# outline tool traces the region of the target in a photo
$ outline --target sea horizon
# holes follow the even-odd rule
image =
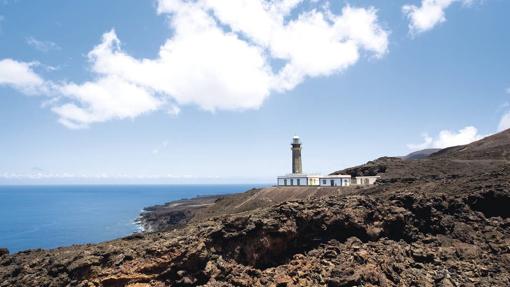
[[[27,183],[19,184],[0,184],[0,187],[14,187],[18,186],[22,187],[25,186],[27,187],[42,186],[46,187],[51,186],[59,187],[68,186],[221,186],[244,185],[249,185],[264,186],[277,185],[273,182],[263,182],[249,183],[241,182],[239,183],[37,183],[31,184]]]

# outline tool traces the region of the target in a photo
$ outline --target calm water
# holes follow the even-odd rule
[[[35,248],[51,248],[81,243],[91,243],[109,240],[128,235],[138,230],[134,222],[142,209],[150,205],[159,204],[178,199],[195,197],[201,195],[225,194],[246,191],[255,185],[149,185],[147,186],[0,186],[0,247],[6,247],[12,252]]]

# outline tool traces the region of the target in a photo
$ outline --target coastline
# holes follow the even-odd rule
[[[193,198],[182,199],[171,201],[161,204],[145,207],[141,211],[135,222],[143,232],[150,232],[167,230],[183,226],[189,222],[198,211],[212,205],[217,200],[224,197],[231,196],[228,194],[221,194],[217,195],[197,196]]]

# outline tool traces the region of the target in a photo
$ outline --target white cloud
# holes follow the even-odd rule
[[[0,86],[3,85],[9,86],[21,90],[26,93],[31,94],[37,93],[41,91],[45,85],[45,81],[38,75],[33,71],[32,67],[34,63],[19,62],[11,59],[4,59],[0,61]]]
[[[59,45],[53,42],[49,41],[42,41],[35,38],[31,36],[26,38],[26,43],[37,50],[43,52],[48,52],[52,50],[60,50],[61,48]]]
[[[89,56],[93,65],[93,70],[97,73],[104,76],[114,75],[123,79],[167,96],[180,105],[194,104],[206,110],[213,111],[217,109],[237,109],[258,108],[269,94],[269,86],[271,79],[271,73],[259,48],[251,46],[234,35],[223,32],[219,27],[201,27],[182,35],[178,34],[163,45],[160,50],[160,58],[153,60],[146,59],[140,60],[136,59],[124,53],[120,48],[120,42],[113,30],[103,36],[103,42],[90,52]],[[194,21],[189,18],[189,24]]]
[[[343,71],[356,63],[363,54],[380,58],[388,51],[388,33],[378,24],[377,11],[373,8],[357,8],[346,5],[338,15],[312,1],[313,9],[296,9],[306,0],[239,0],[235,1],[219,0],[158,0],[158,13],[168,15],[170,28],[175,32],[160,48],[158,57],[151,59],[138,59],[125,52],[114,30],[104,34],[101,43],[92,49],[88,55],[94,80],[83,83],[64,83],[52,85],[52,90],[64,95],[52,108],[59,115],[61,123],[71,128],[85,127],[93,123],[116,119],[133,118],[147,112],[162,109],[175,116],[183,105],[193,105],[207,111],[258,109],[271,93],[288,91],[307,78],[329,75]],[[270,64],[274,61],[283,62],[283,68],[277,69]]]
[[[376,56],[382,56],[387,52],[388,42],[388,32],[382,29],[377,20],[376,10],[372,8],[356,8],[349,6],[344,7],[340,15],[336,15],[327,8],[310,10],[295,15],[291,12],[305,1],[298,0],[283,0],[270,2],[258,0],[240,0],[235,2],[224,0],[206,0],[186,2],[171,0],[160,0],[158,9],[159,13],[171,13],[173,17],[172,24],[178,32],[188,34],[195,19],[201,18],[203,23],[210,23],[218,26],[217,22],[228,27],[237,34],[247,39],[247,43],[260,49],[268,55],[269,60],[274,59],[283,60],[285,64],[281,70],[268,75],[272,79],[266,89],[283,91],[291,89],[300,83],[307,77],[325,76],[344,70],[358,61],[362,49]]]
[[[170,105],[167,109],[167,114],[173,117],[177,117],[180,113],[181,112],[180,108],[176,105]]]
[[[507,113],[503,115],[499,123],[498,130],[498,131],[502,131],[508,129],[510,129],[510,112],[507,112]]]
[[[424,143],[416,144],[407,144],[408,148],[412,150],[419,150],[431,148],[444,148],[448,147],[468,144],[481,139],[485,137],[484,135],[480,135],[475,127],[471,126],[468,126],[464,128],[457,131],[444,130],[440,131],[440,132],[436,138],[431,137],[427,134],[423,134]]]
[[[410,21],[409,26],[410,31],[412,34],[416,34],[431,30],[436,26],[446,21],[445,10],[454,3],[458,2],[466,5],[470,5],[474,0],[422,0],[420,6],[412,5],[404,5],[402,8],[403,13],[407,16]]]
[[[66,103],[62,105],[54,107],[53,111],[57,113],[60,117],[60,122],[70,128],[80,128],[85,127],[92,123],[105,121],[113,119],[117,119],[134,118],[146,112],[153,111],[159,108],[162,104],[162,102],[145,89],[114,76],[109,76],[97,80],[93,82],[88,82],[81,84],[66,84],[58,87],[59,91],[70,99],[72,103]]]
[[[510,111],[509,111],[505,113],[500,120],[498,127],[498,131],[502,131],[508,129],[510,129]],[[510,104],[507,102],[501,106],[503,109],[507,108]],[[505,92],[510,94],[510,88],[507,88]]]

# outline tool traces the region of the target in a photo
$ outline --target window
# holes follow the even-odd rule
[[[287,179],[284,179],[284,184],[286,187],[287,183]]]
[[[322,180],[322,182],[325,186],[327,184],[327,180]]]
[[[297,179],[297,185],[300,185],[300,179]]]
[[[294,185],[293,179],[289,180],[291,181],[291,185]]]
[[[364,181],[365,185],[369,185],[369,180],[367,177]]]

